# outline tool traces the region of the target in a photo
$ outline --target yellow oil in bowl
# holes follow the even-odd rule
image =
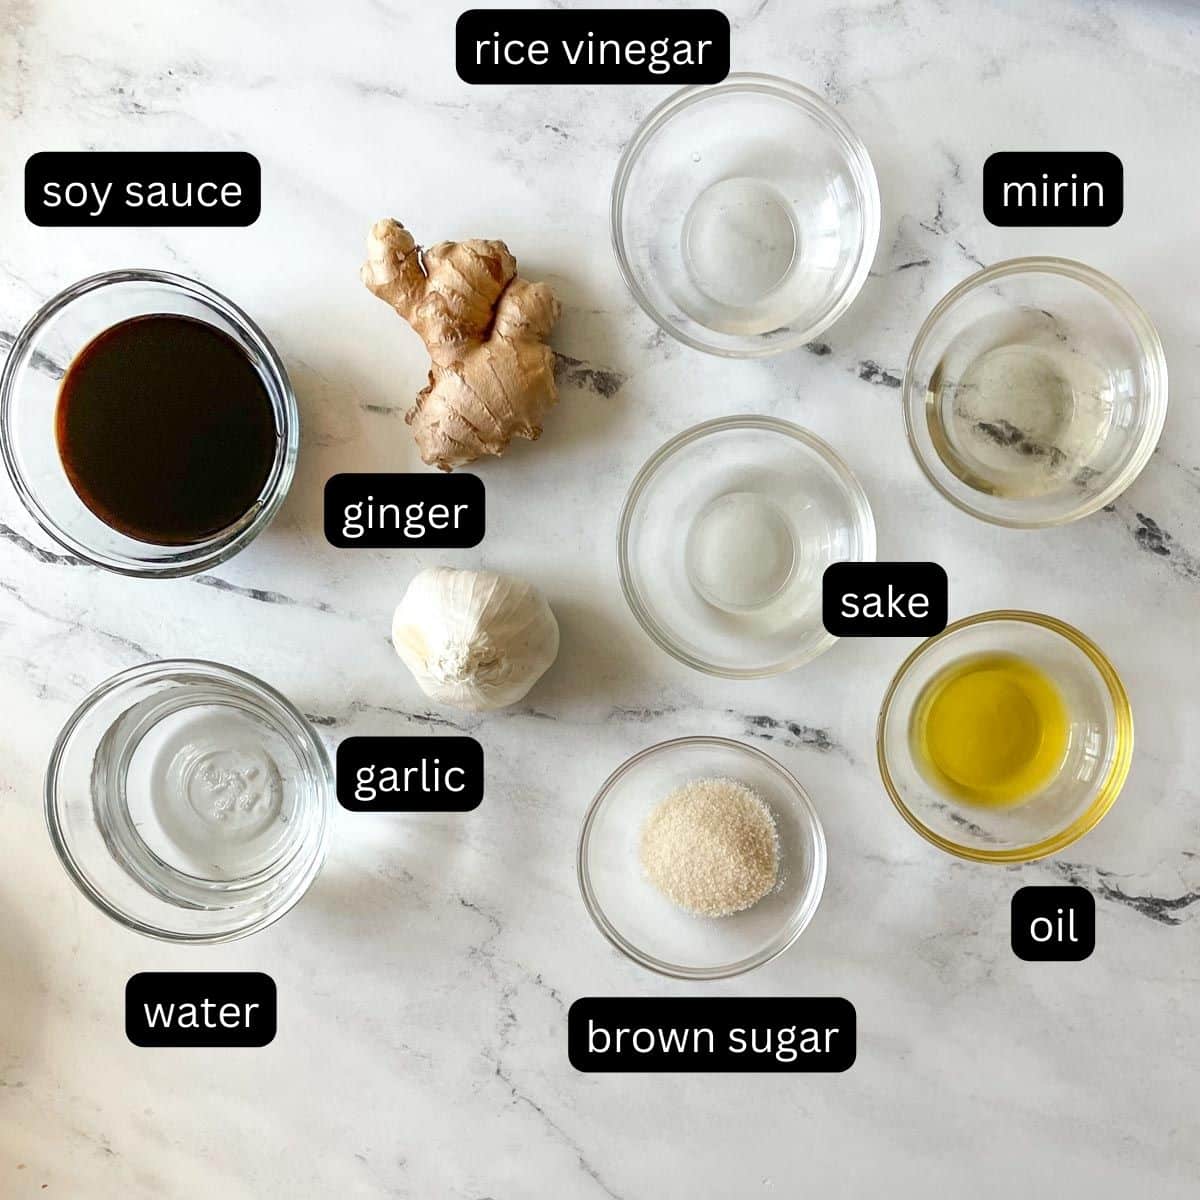
[[[986,653],[965,658],[946,667],[927,684],[915,705],[910,732],[915,759],[931,783],[947,794],[967,803],[997,807],[1015,806],[1027,800],[1049,783],[1061,768],[1067,753],[1071,723],[1064,700],[1052,680],[1034,663],[1012,654]]]

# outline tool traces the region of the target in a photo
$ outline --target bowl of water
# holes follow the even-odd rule
[[[1167,368],[1161,341],[1148,316],[1121,286],[1085,264],[1058,258],[1028,258],[1003,262],[971,276],[945,296],[927,318],[913,346],[904,380],[903,404],[908,437],[919,464],[934,486],[956,506],[986,521],[1010,527],[1033,528],[1065,524],[1105,507],[1130,485],[1149,460],[1160,436],[1167,408]]]
[[[867,277],[879,237],[880,207],[877,181],[866,147],[838,113],[816,94],[787,80],[756,74],[731,74],[721,84],[684,89],[649,114],[624,151],[614,179],[611,206],[612,237],[620,271],[639,305],[662,329],[690,347],[729,357],[761,357],[804,345],[830,326],[850,305]]]
[[[141,933],[168,941],[197,943],[225,941],[260,930],[288,911],[306,892],[324,862],[333,792],[333,773],[327,753],[305,719],[283,696],[248,674],[213,663],[185,660],[150,663],[125,671],[95,688],[68,720],[53,749],[45,780],[46,816],[51,839],[68,874],[90,900],[113,919]]]
[[[694,669],[729,678],[760,678],[793,669],[819,655],[836,641],[822,623],[821,598],[823,570],[836,561],[872,561],[875,556],[875,527],[868,499],[850,469],[827,443],[794,424],[764,416],[737,416],[707,421],[674,437],[654,454],[632,482],[619,522],[618,552],[621,583],[628,605],[645,631],[660,647]]]

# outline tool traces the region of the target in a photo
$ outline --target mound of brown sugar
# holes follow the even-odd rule
[[[750,787],[729,778],[701,778],[673,791],[651,811],[642,831],[640,849],[641,864],[649,881],[678,906],[697,915],[720,917],[742,911],[762,899],[776,885],[779,869],[779,843],[774,819],[767,805]]]

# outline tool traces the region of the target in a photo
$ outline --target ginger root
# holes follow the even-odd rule
[[[368,237],[368,256],[360,274],[367,288],[394,308],[423,340],[433,361],[427,383],[406,415],[424,462],[448,471],[472,462],[486,454],[501,455],[515,435],[535,441],[541,434],[544,412],[557,401],[553,351],[544,343],[561,310],[549,285],[529,282],[516,274],[516,262],[503,241],[475,239],[440,243],[423,252],[400,222],[386,218],[375,223]]]

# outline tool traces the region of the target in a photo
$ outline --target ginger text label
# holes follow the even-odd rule
[[[484,794],[484,760],[482,746],[470,736],[445,737],[350,737],[339,743],[336,762],[337,798],[343,807],[354,812],[467,812],[479,806]]]
[[[579,10],[539,9],[473,9],[461,14],[456,27],[456,66],[459,77],[469,84],[688,84],[720,82],[728,74],[730,62],[730,23],[723,13],[713,9],[641,10]]]
[[[126,986],[126,1034],[131,1043],[145,1047],[218,1047],[225,1046],[262,1047],[274,1039],[277,1025],[276,986],[268,975],[257,972],[146,972],[132,976]]]
[[[327,540],[337,548],[470,548],[482,541],[485,530],[485,495],[483,482],[476,476],[456,471],[452,474],[396,473],[343,473],[332,476],[326,483],[324,498],[324,527]]]
[[[568,1016],[568,1055],[573,1067],[583,1072],[716,1072],[809,1073],[846,1071],[856,1058],[856,1012],[848,1000],[836,997],[702,998],[620,998],[583,998],[572,1003]]]
[[[25,171],[25,207],[27,218],[38,226],[134,226],[173,227],[196,226],[249,226],[257,220],[261,206],[261,169],[256,157],[244,152],[39,152],[28,159]]]

